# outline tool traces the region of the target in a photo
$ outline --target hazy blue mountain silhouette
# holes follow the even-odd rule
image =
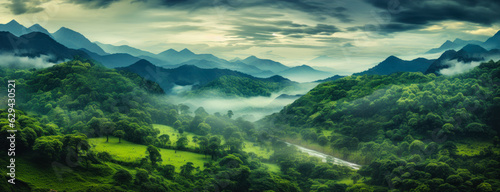
[[[333,81],[347,76],[337,75],[333,75],[335,76],[328,77],[328,78],[315,81],[316,82],[320,83],[329,81]]]
[[[438,53],[449,50],[458,50],[469,44],[473,44],[478,45],[489,50],[494,49],[500,49],[500,29],[496,34],[488,39],[484,42],[479,41],[475,40],[463,40],[458,38],[456,39],[452,42],[448,40],[444,43],[438,48],[434,48],[426,52],[427,53]]]
[[[136,48],[126,45],[115,46],[115,45],[101,43],[99,42],[95,42],[95,44],[96,44],[100,47],[106,52],[111,54],[116,53],[126,53],[137,57],[144,56],[152,58],[156,57],[156,55],[150,52],[146,51]]]
[[[78,55],[79,57],[90,59],[89,55],[82,51],[68,48],[61,44],[57,42],[46,34],[39,32],[34,32],[18,37],[14,35],[9,32],[0,32],[0,51],[6,53],[12,53],[19,56],[38,57],[42,55],[47,55],[53,57],[49,61],[53,62],[62,61],[67,59],[71,59]]]
[[[409,61],[403,60],[394,56],[390,56],[375,66],[365,71],[359,73],[355,73],[352,75],[362,75],[366,74],[371,75],[387,75],[398,72],[420,72],[424,73],[432,63],[434,61],[423,58],[419,58]]]
[[[456,62],[469,63],[475,61],[483,61],[492,57],[496,57],[500,56],[500,50],[496,49],[489,50],[489,51],[482,47],[478,45],[472,44],[468,44],[458,51],[453,50],[449,50],[445,52],[429,66],[425,73],[431,73],[440,74],[439,71],[449,67],[449,61],[455,60]]]
[[[137,74],[145,78],[157,82],[167,93],[176,85],[184,86],[191,85],[204,85],[223,76],[230,76],[245,77],[253,79],[259,79],[253,76],[243,73],[227,69],[220,69],[216,68],[212,69],[203,69],[196,66],[190,65],[183,65],[176,68],[171,69],[167,69],[153,65],[152,63],[146,60],[141,60],[131,65],[126,67],[118,68],[116,69],[122,70],[126,70]],[[274,76],[266,80],[276,82],[289,80],[285,78],[278,76]]]
[[[486,40],[482,45],[484,47],[488,49],[500,49],[500,31],[498,31],[495,35]]]
[[[258,58],[255,56],[250,56],[243,60],[242,61],[242,62],[256,67],[264,71],[268,70],[271,71],[276,74],[285,70],[289,69],[290,68],[278,62],[272,60],[266,59],[262,59]]]
[[[326,78],[333,75],[333,74],[326,72],[317,70],[309,66],[305,65],[300,65],[302,66],[298,66],[290,68],[278,73],[278,75],[280,75],[294,81],[303,82],[309,82],[314,81],[320,79]]]
[[[79,49],[83,48],[92,52],[96,53],[100,55],[106,55],[107,53],[95,43],[93,43],[89,40],[83,35],[77,32],[72,30],[65,27],[62,27],[54,33],[52,35],[55,39],[57,41],[69,48],[75,49]]]

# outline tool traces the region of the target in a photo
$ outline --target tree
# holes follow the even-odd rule
[[[157,162],[161,162],[162,160],[161,155],[158,148],[155,147],[151,145],[150,144],[147,148],[147,153],[149,154],[149,158],[153,166],[156,166],[157,164]]]
[[[125,132],[122,130],[117,130],[113,132],[113,134],[114,136],[119,138],[119,143],[121,143],[121,139],[125,136]]]
[[[179,129],[182,125],[182,122],[180,120],[176,120],[173,125],[175,129]]]
[[[227,114],[228,118],[232,118],[232,117],[234,114],[232,110],[228,110]]]
[[[169,141],[170,138],[168,134],[163,134],[159,136],[159,139],[162,145],[165,146],[166,146],[166,145]]]
[[[205,110],[203,107],[200,107],[196,109],[194,113],[195,113],[196,116],[199,116],[204,117],[209,115]]]
[[[322,146],[326,146],[324,145],[328,144],[328,138],[327,140],[326,136],[322,135],[320,136],[319,136],[317,140],[318,140],[318,143]]]
[[[113,177],[116,183],[121,184],[126,184],[130,183],[132,179],[132,176],[127,170],[121,169],[117,171]]]
[[[114,129],[115,129],[116,125],[114,122],[113,122],[107,121],[109,122],[105,122],[102,128],[101,132],[106,135],[106,142],[109,142],[109,135],[112,134]]]
[[[412,153],[418,153],[422,152],[425,148],[425,144],[421,141],[419,140],[415,140],[410,144],[409,149],[409,151]]]
[[[137,169],[135,181],[136,184],[143,184],[148,182],[149,180],[149,176],[148,172],[144,169],[138,168],[140,169]]]
[[[164,167],[160,169],[160,173],[165,177],[169,179],[173,179],[173,177],[175,173],[175,166],[171,165],[165,165]]]
[[[197,141],[198,141],[198,146],[199,144],[201,153],[205,154],[205,158],[208,153],[208,148],[209,142],[207,137],[205,136],[201,136],[203,137],[199,137]]]
[[[181,170],[180,174],[185,177],[188,178],[190,177],[192,172],[195,168],[196,167],[194,167],[192,162],[187,162],[185,165],[181,166]]]
[[[188,144],[188,140],[186,136],[183,136],[181,137],[177,140],[176,145],[177,149],[181,149],[181,150],[186,148],[187,144]]]
[[[43,137],[37,138],[34,144],[33,149],[35,151],[40,152],[42,157],[44,157],[49,160],[55,160],[59,157],[62,150],[63,144],[61,141],[53,136],[45,136]]]
[[[229,152],[232,153],[236,153],[241,151],[243,147],[244,144],[243,141],[239,138],[232,137],[228,139],[225,144],[229,149]]]
[[[188,106],[183,104],[179,104],[178,106],[181,113],[182,114],[188,114],[190,113],[189,109],[191,108]]]
[[[196,133],[203,136],[207,135],[210,131],[211,130],[211,126],[209,124],[205,123],[200,123],[197,128],[195,132]]]
[[[209,140],[208,151],[211,156],[211,159],[216,159],[216,158],[218,155],[219,149],[221,145],[221,141],[218,137],[214,136],[212,136]]]
[[[480,184],[476,187],[476,188],[478,192],[492,192],[493,190],[492,186],[491,185],[491,184],[484,182]]]

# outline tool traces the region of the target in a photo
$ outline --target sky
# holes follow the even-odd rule
[[[340,0],[143,0],[0,0],[0,23],[6,23],[14,19],[27,27],[37,23],[53,32],[64,26],[81,33],[92,41],[118,45],[125,44],[151,52],[158,53],[171,48],[178,50],[187,48],[196,53],[210,53],[226,59],[243,58],[253,55],[261,58],[272,59],[291,66],[305,64],[332,68],[341,72],[358,72],[373,66],[391,55],[406,59],[421,57],[433,58],[438,56],[422,54],[432,48],[438,47],[447,40],[458,38],[469,40],[485,40],[500,30],[500,1],[496,0]],[[315,63],[310,61],[320,56],[329,58],[328,62]]]

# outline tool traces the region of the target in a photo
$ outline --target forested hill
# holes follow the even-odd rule
[[[291,87],[298,84],[280,76],[275,76],[268,78],[252,78],[232,76],[223,76],[200,87],[197,87],[192,91],[186,94],[192,96],[201,96],[205,97],[210,96],[235,97],[249,97],[262,96],[269,97],[272,93],[276,93],[288,87],[293,88]]]
[[[204,69],[191,65],[185,65],[172,69],[167,69],[156,66],[145,60],[141,60],[127,67],[121,68],[117,68],[118,70],[134,72],[148,80],[156,82],[164,89],[166,93],[169,93],[174,86],[193,86],[197,90],[188,94],[193,95],[198,95],[202,92],[206,93],[210,92],[211,95],[226,96],[238,96],[242,97],[259,96],[269,96],[271,92],[279,91],[286,86],[294,84],[291,80],[276,75],[268,78],[258,78],[241,72],[225,69],[211,68],[213,69]],[[246,86],[251,86],[257,90],[254,90]]]
[[[500,154],[498,134],[500,133],[500,89],[500,62],[491,61],[481,64],[469,72],[454,76],[443,76],[437,77],[433,74],[425,75],[421,73],[399,73],[386,76],[372,75],[352,76],[320,84],[304,96],[284,108],[281,112],[267,117],[261,121],[262,127],[285,139],[310,141],[326,148],[334,155],[366,165],[357,173],[372,178],[364,183],[386,186],[405,191],[416,188],[422,191],[457,191],[483,191],[500,187],[499,173],[500,169]],[[368,187],[360,184],[358,188]]]
[[[16,85],[20,88],[16,91],[17,109],[23,110],[42,117],[44,123],[49,123],[55,126],[58,132],[67,134],[78,132],[91,134],[88,136],[101,136],[111,134],[112,130],[108,130],[100,126],[94,127],[92,123],[106,124],[113,128],[120,124],[121,129],[125,130],[127,140],[139,143],[148,143],[148,136],[153,136],[157,134],[150,125],[155,122],[160,123],[165,123],[169,106],[152,108],[153,102],[150,95],[164,92],[156,83],[145,80],[138,75],[105,68],[88,61],[74,60],[56,65],[49,68],[38,70],[18,70],[2,69],[4,74],[0,79],[5,82],[9,79],[16,79]]]

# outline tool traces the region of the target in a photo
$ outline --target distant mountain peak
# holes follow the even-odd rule
[[[313,68],[307,65],[304,64],[299,66],[295,67],[297,68],[308,69],[312,69],[315,70]]]
[[[469,53],[482,53],[487,52],[487,50],[480,46],[475,44],[467,44],[467,45],[463,47],[460,51],[465,51]]]
[[[42,28],[42,26],[38,24],[34,24],[30,27],[28,28]]]
[[[179,53],[190,54],[195,54],[193,52],[186,48],[184,48],[184,49],[179,52]]]
[[[180,53],[174,49],[171,48],[167,50],[162,52],[162,53],[159,54],[173,54]]]
[[[60,27],[58,30],[58,31],[65,30],[71,30],[71,29],[64,27]]]
[[[498,31],[497,32],[493,37],[500,37],[500,30]]]
[[[401,59],[393,55],[390,56],[384,60],[388,62],[401,61]]]
[[[15,20],[14,19],[12,20],[5,25],[22,25],[20,24]]]
[[[248,57],[244,60],[249,59],[258,59],[256,56],[252,55]]]
[[[132,66],[153,66],[151,67],[156,66],[154,65],[150,62],[149,61],[144,59],[140,59],[140,60],[131,65]]]

